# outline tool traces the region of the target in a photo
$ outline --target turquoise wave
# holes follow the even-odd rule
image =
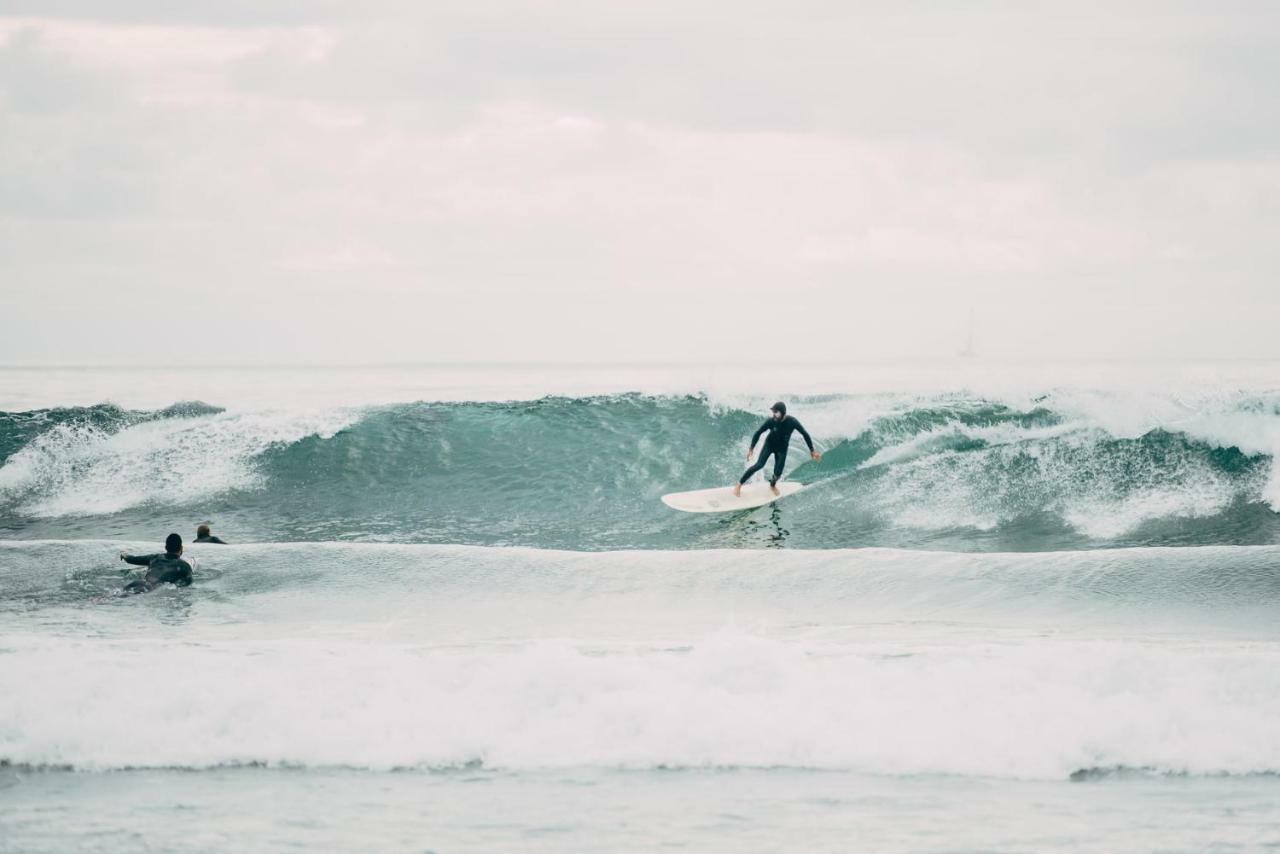
[[[242,413],[192,401],[145,413],[108,406],[0,414],[0,536],[14,538],[88,537],[155,538],[171,529],[186,533],[208,518],[226,538],[238,541],[369,541],[514,545],[581,550],[873,546],[993,551],[1034,551],[1122,546],[1280,543],[1280,524],[1267,499],[1273,456],[1248,442],[1235,443],[1173,424],[1121,436],[1046,399],[1025,408],[957,395],[924,400],[830,396],[795,400],[794,407],[825,451],[822,463],[810,462],[797,436],[787,476],[813,487],[773,507],[727,516],[694,517],[669,511],[658,499],[665,492],[732,483],[744,468],[744,448],[762,415],[697,396],[618,395],[499,403],[417,403],[322,413]],[[1245,401],[1237,408],[1251,419],[1280,419],[1263,403]]]

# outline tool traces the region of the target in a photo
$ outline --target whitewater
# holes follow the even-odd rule
[[[401,366],[336,369],[3,368],[0,379],[0,851],[118,850],[142,840],[155,850],[219,850],[218,826],[262,827],[264,851],[310,842],[350,850],[645,850],[676,843],[698,850],[849,850],[1202,850],[1280,845],[1280,364],[1012,364],[957,362],[803,366]],[[774,399],[783,398],[823,450],[820,464],[793,452],[787,475],[809,488],[771,507],[714,517],[679,514],[658,501],[664,492],[731,483],[742,470],[746,441]],[[205,520],[233,545],[188,545],[197,567],[193,586],[125,598],[119,551],[152,552],[171,530],[189,539]],[[270,816],[293,815],[293,836],[272,839]]]

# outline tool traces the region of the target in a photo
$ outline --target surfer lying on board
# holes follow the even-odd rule
[[[211,534],[210,523],[202,523],[197,528],[197,538],[192,542],[203,544],[228,544],[218,537]]]
[[[771,491],[778,496],[779,491],[776,485],[782,474],[792,433],[798,431],[804,439],[808,447],[811,458],[815,461],[820,461],[821,455],[816,452],[810,435],[795,417],[786,415],[786,403],[778,402],[771,407],[771,414],[753,435],[746,458],[750,462],[755,446],[762,434],[767,434],[759,456],[755,464],[748,468],[734,487],[734,495],[740,497],[742,485],[753,475],[764,467],[771,454],[774,458],[773,474],[769,480]]]
[[[123,589],[129,593],[141,593],[150,591],[160,584],[172,583],[178,586],[185,586],[192,583],[192,566],[181,557],[183,550],[183,540],[177,533],[170,533],[165,541],[165,553],[136,556],[121,552],[120,559],[130,564],[149,567],[145,576],[126,585]]]

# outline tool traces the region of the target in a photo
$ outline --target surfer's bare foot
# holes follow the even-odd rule
[[[780,492],[775,483],[771,483],[770,488],[773,494],[776,496],[780,495]]]
[[[739,483],[734,485],[733,490],[735,497],[741,497],[741,483]]]

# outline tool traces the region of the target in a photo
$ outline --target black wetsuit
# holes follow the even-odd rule
[[[216,536],[210,535],[209,536],[199,537],[191,542],[202,544],[228,544]]]
[[[134,565],[147,566],[148,570],[144,577],[129,583],[124,588],[126,592],[135,593],[148,592],[161,584],[170,583],[180,586],[186,586],[192,583],[192,566],[176,553],[157,553],[139,556],[127,555],[123,556],[124,561]]]
[[[763,468],[770,455],[774,456],[774,470],[769,482],[774,485],[782,474],[792,433],[799,432],[806,443],[811,454],[815,451],[811,437],[796,418],[788,415],[780,420],[771,417],[765,421],[752,437],[751,448],[753,449],[763,433],[768,432],[759,456],[754,464],[746,470],[740,479],[740,483],[744,484],[750,477]]]

